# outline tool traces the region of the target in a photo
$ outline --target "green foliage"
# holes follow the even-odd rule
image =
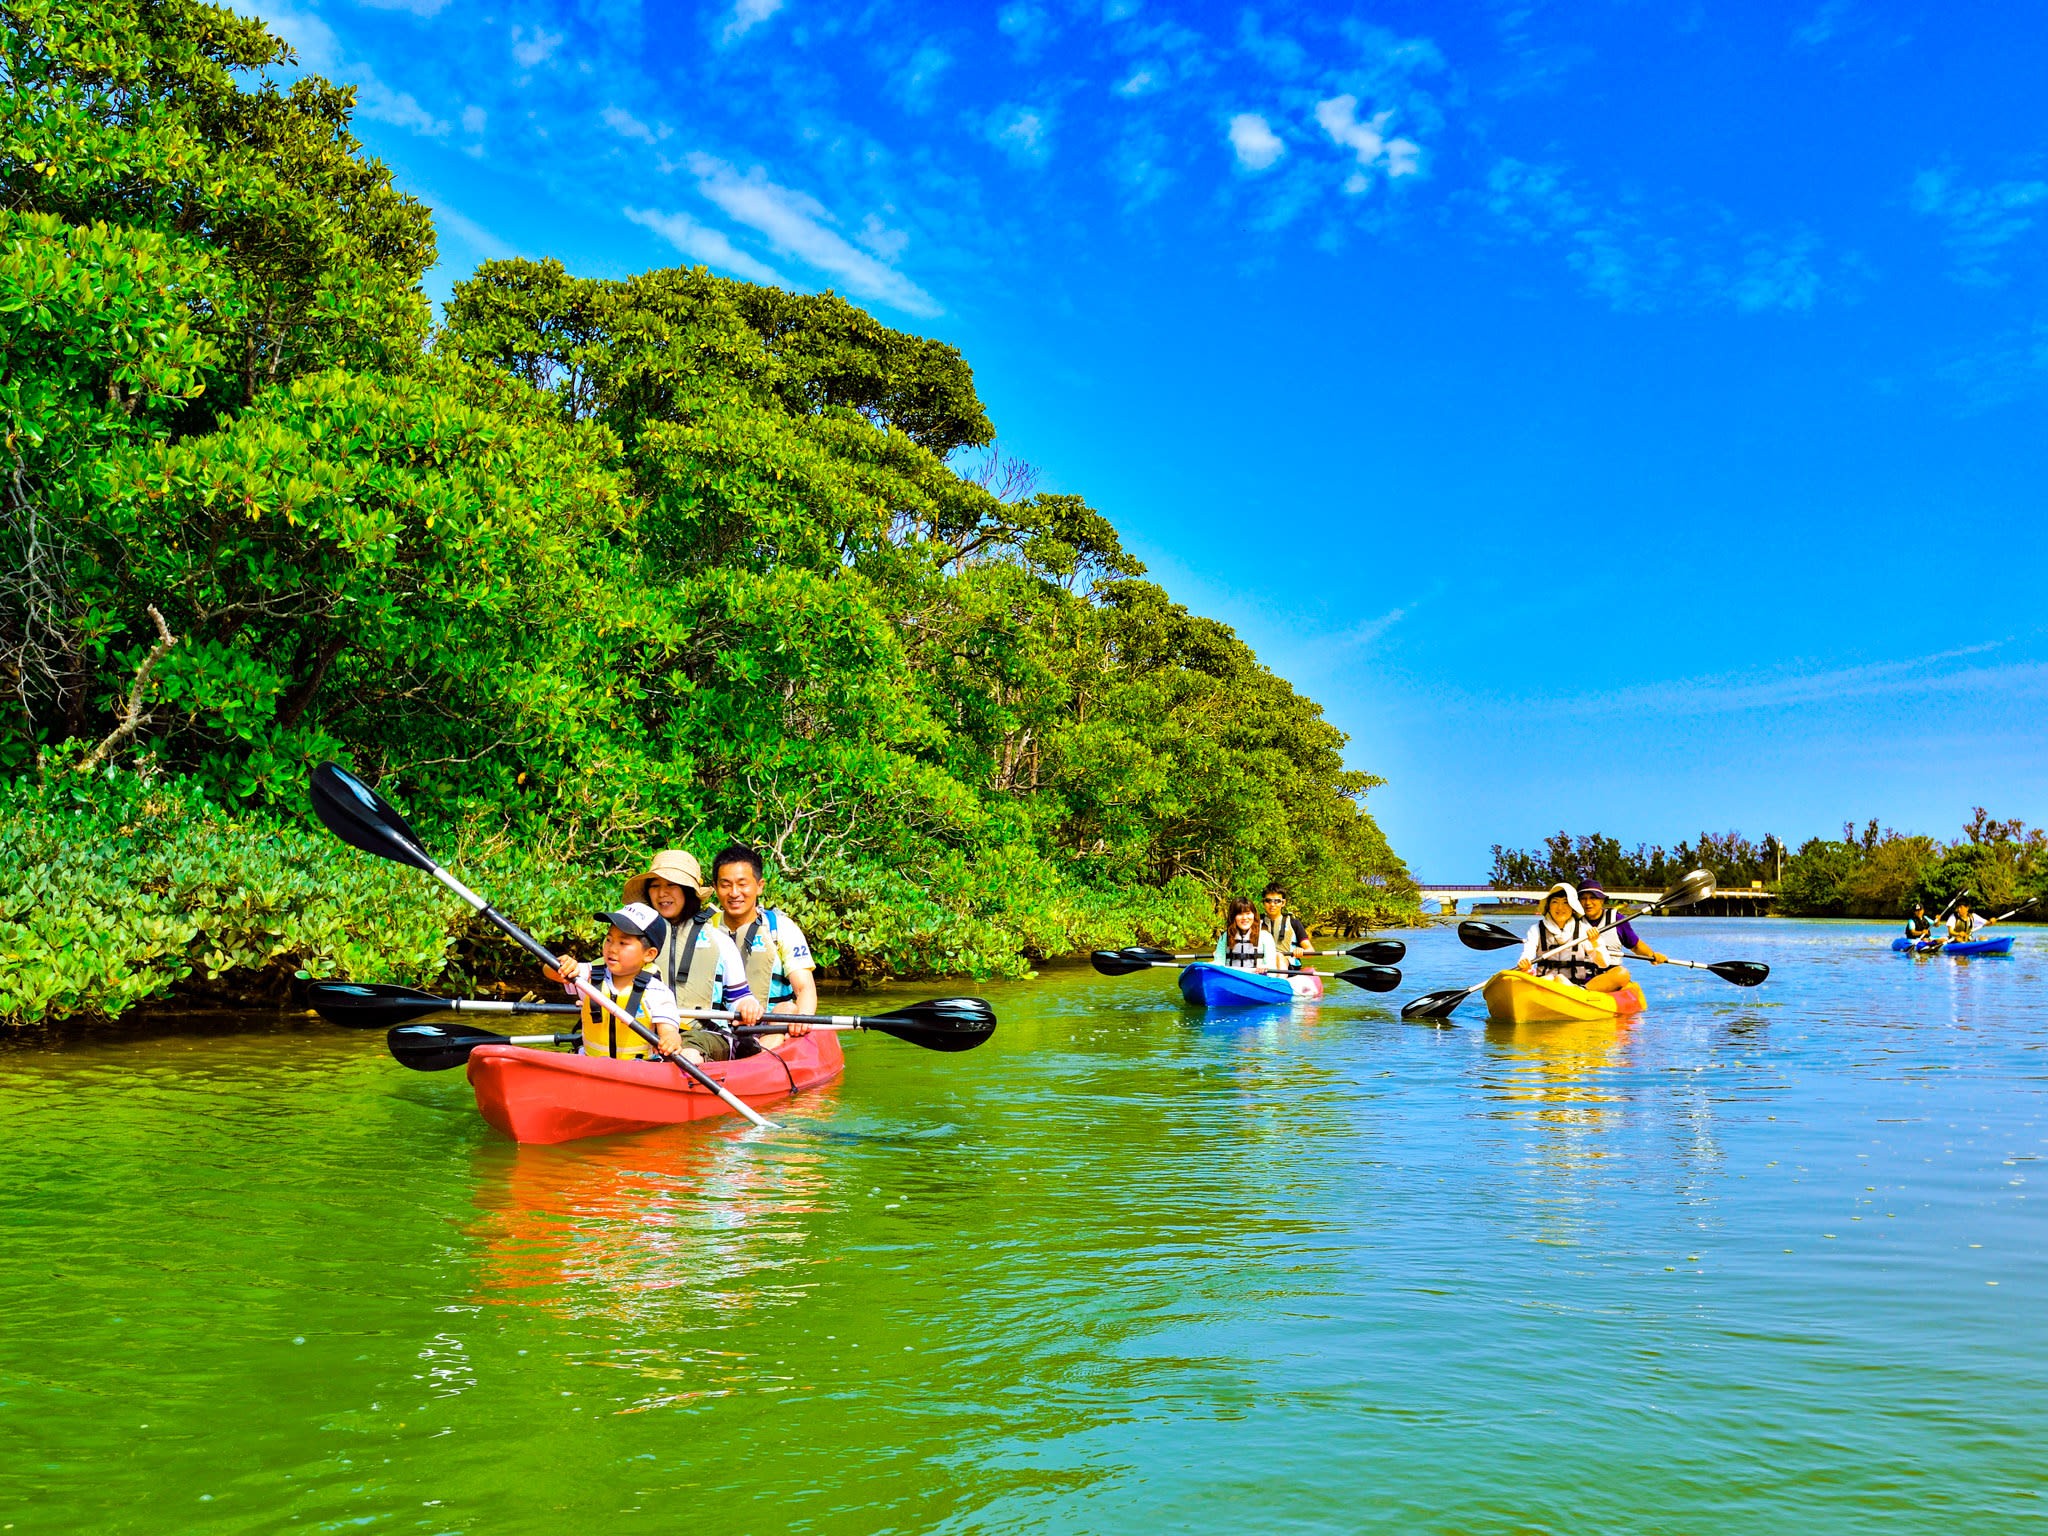
[[[1737,832],[1718,835],[1703,831],[1695,842],[1681,841],[1668,851],[1660,845],[1642,845],[1627,850],[1617,839],[1597,833],[1575,837],[1561,830],[1537,850],[1519,850],[1493,844],[1492,884],[1499,889],[1541,889],[1560,880],[1576,884],[1584,875],[1593,874],[1608,888],[1667,889],[1695,869],[1707,868],[1721,888],[1747,887],[1754,881],[1775,884],[1779,861],[1786,857],[1784,845],[1771,835],[1754,844]]]
[[[265,73],[290,53],[261,23],[193,0],[27,0],[4,11],[0,122],[0,440],[13,462],[0,494],[0,769],[39,778],[10,833],[31,842],[106,763],[159,763],[215,864],[248,881],[268,929],[196,880],[165,887],[134,920],[193,923],[190,934],[136,928],[134,972],[8,1008],[29,1017],[69,996],[107,1013],[190,974],[271,976],[296,959],[373,974],[371,959],[324,936],[338,917],[290,862],[308,767],[331,755],[394,791],[419,820],[537,894],[608,880],[661,846],[758,842],[811,930],[847,975],[953,969],[1000,973],[1078,945],[1200,937],[1222,898],[1282,878],[1308,913],[1355,927],[1414,909],[1407,873],[1361,805],[1376,779],[1343,766],[1344,737],[1227,629],[1171,603],[1096,510],[989,452],[995,431],[954,348],[888,328],[834,294],[797,295],[677,268],[615,281],[576,278],[556,263],[490,262],[462,284],[433,336],[417,281],[434,254],[429,216],[348,133],[352,93],[312,78],[281,89]],[[467,964],[461,934],[391,920],[392,964]],[[89,908],[143,865],[71,864]],[[369,875],[349,897],[397,910]],[[128,861],[171,855],[120,832]],[[33,911],[73,911],[46,881]]]

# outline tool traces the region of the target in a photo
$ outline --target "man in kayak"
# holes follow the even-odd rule
[[[1618,992],[1630,984],[1629,972],[1611,959],[1597,928],[1588,922],[1574,886],[1560,881],[1547,890],[1538,922],[1529,930],[1516,968],[1536,975],[1552,977],[1598,992]]]
[[[1982,929],[1996,920],[1974,913],[1972,899],[1966,894],[1957,900],[1955,910],[1948,923],[1948,942],[1963,943],[1972,941]]]
[[[626,902],[642,901],[654,907],[670,926],[657,963],[658,972],[675,992],[681,1009],[724,1008],[736,1012],[742,1024],[756,1024],[765,1008],[748,983],[745,965],[730,935],[716,925],[703,903],[714,893],[701,883],[700,865],[692,854],[672,848],[657,854],[646,871],[627,881],[623,892]]]
[[[774,1014],[814,1014],[818,997],[811,954],[803,932],[786,913],[759,904],[764,890],[764,864],[759,852],[737,843],[716,854],[713,866],[714,885],[719,909],[714,925],[733,939],[744,965],[750,994]],[[756,1049],[770,1049],[784,1042],[785,1035],[759,1036],[754,1043]],[[788,1036],[807,1034],[809,1024],[791,1023]]]
[[[1603,940],[1610,945],[1618,962],[1622,956],[1632,954],[1648,960],[1653,964],[1665,963],[1666,957],[1643,942],[1628,919],[1610,919],[1607,915],[1607,894],[1597,878],[1588,877],[1579,884],[1578,893],[1586,918],[1601,934]]]
[[[1297,917],[1286,911],[1287,899],[1285,891],[1279,885],[1269,885],[1262,894],[1261,927],[1273,938],[1276,957],[1286,968],[1299,969],[1299,956],[1315,954],[1306,925]]]
[[[1933,940],[1933,931],[1929,920],[1925,912],[1924,901],[1916,898],[1913,904],[1912,912],[1905,925],[1905,937],[1917,947],[1922,944],[1930,944]]]
[[[1219,938],[1213,954],[1213,963],[1256,972],[1274,972],[1284,970],[1278,959],[1272,933],[1262,926],[1252,902],[1245,898],[1234,898],[1230,906],[1224,932]]]

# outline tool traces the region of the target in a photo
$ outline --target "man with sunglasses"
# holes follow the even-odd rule
[[[1285,961],[1290,969],[1298,969],[1301,963],[1299,956],[1315,954],[1307,928],[1301,920],[1286,911],[1287,895],[1279,885],[1270,885],[1263,892],[1261,906],[1261,927],[1273,937],[1276,956]]]

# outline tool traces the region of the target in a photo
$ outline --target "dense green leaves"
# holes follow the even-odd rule
[[[372,973],[359,949],[319,949],[324,899],[270,867],[261,849],[297,817],[309,763],[346,759],[501,870],[569,867],[569,886],[601,885],[658,846],[758,841],[823,954],[847,972],[1021,968],[1029,956],[1146,938],[1183,943],[1208,928],[1216,899],[1280,876],[1312,912],[1357,927],[1409,902],[1407,875],[1360,804],[1375,779],[1344,769],[1342,736],[1227,629],[1172,604],[1082,496],[1046,492],[1000,456],[966,362],[948,345],[890,329],[834,294],[792,294],[677,268],[618,281],[579,279],[555,263],[491,262],[462,284],[433,335],[417,283],[434,250],[428,216],[348,134],[351,93],[311,78],[282,89],[264,73],[290,56],[259,23],[189,0],[7,4],[0,125],[0,427],[12,470],[0,492],[0,768],[35,774],[43,800],[13,802],[47,845],[53,796],[82,795],[116,826],[184,816],[289,919],[267,958],[207,936],[215,900],[168,887],[150,919],[192,929],[135,934],[137,975],[0,1007],[15,1016],[152,994],[205,943],[273,982],[293,956]],[[393,951],[413,981],[463,961],[453,930],[392,917]],[[167,776],[139,821],[80,771],[129,760]],[[96,892],[143,847],[123,832],[75,871]],[[21,912],[64,907],[46,880]]]

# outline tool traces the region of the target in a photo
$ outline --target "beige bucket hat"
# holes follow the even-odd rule
[[[658,878],[695,889],[700,906],[715,899],[715,891],[703,885],[699,861],[688,851],[668,848],[655,855],[646,871],[627,880],[623,888],[622,901],[648,903],[647,891],[650,880]]]

